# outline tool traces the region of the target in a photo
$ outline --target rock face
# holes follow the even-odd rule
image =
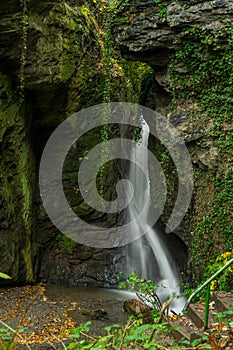
[[[59,123],[59,118],[55,121],[54,114],[60,115],[60,120],[64,119],[66,106],[64,102],[68,97],[61,99],[53,115],[49,106],[53,100],[57,98],[59,91],[71,76],[72,72],[68,74],[62,63],[66,60],[62,54],[69,55],[69,49],[65,50],[63,46],[68,39],[62,36],[63,31],[72,36],[76,29],[61,24],[64,11],[71,9],[65,2],[59,4],[43,1],[39,4],[34,1],[30,1],[30,7],[26,9],[26,2],[11,1],[7,4],[1,2],[0,9],[0,41],[1,49],[0,53],[1,71],[1,106],[0,110],[1,128],[0,144],[1,148],[1,172],[0,176],[1,188],[1,209],[0,214],[1,218],[0,269],[10,274],[14,282],[30,282],[34,280],[37,272],[39,251],[38,242],[38,231],[36,221],[37,201],[36,166],[39,149],[50,132],[50,128]],[[42,138],[41,130],[37,122],[37,112],[41,116],[40,122],[46,130]],[[51,24],[53,14],[55,23],[60,29],[56,32]],[[74,72],[75,68],[74,61],[70,60],[72,67]],[[25,89],[25,97],[22,96],[22,89]],[[44,10],[48,17],[43,15]],[[36,14],[35,7],[39,10]],[[37,137],[33,139],[35,132]],[[45,89],[47,95],[45,99]]]
[[[105,287],[114,286],[116,283],[116,273],[123,270],[124,266],[124,261],[122,252],[115,249],[98,249],[77,245],[70,251],[69,251],[60,244],[57,245],[56,239],[54,239],[54,244],[48,246],[44,254],[43,253],[40,269],[40,279],[45,282],[49,282],[55,284],[74,286],[80,285],[83,286],[94,286]]]
[[[49,219],[43,207],[38,187],[38,170],[42,151],[53,130],[66,118],[83,108],[100,103],[106,91],[106,76],[103,65],[103,40],[96,35],[101,32],[98,22],[93,17],[93,1],[65,0],[56,1],[10,0],[0,4],[0,150],[1,169],[0,174],[0,271],[12,276],[13,282],[24,283],[40,278],[53,283],[110,285],[114,283],[113,274],[122,268],[122,255],[120,250],[98,250],[75,244],[61,235]],[[189,247],[200,239],[201,244],[196,244],[196,259],[201,261],[205,253],[215,251],[218,244],[230,246],[229,236],[232,231],[232,223],[228,217],[232,179],[230,170],[231,156],[229,150],[232,145],[232,120],[227,119],[220,125],[216,125],[217,116],[211,117],[212,110],[207,113],[193,97],[201,93],[199,89],[191,91],[189,97],[182,96],[182,79],[174,86],[174,74],[190,78],[190,86],[194,80],[189,67],[184,64],[185,56],[171,68],[173,53],[186,52],[190,46],[193,51],[201,43],[209,49],[209,45],[214,44],[214,55],[219,56],[218,67],[227,65],[221,55],[222,49],[232,45],[227,35],[233,14],[233,1],[163,1],[157,4],[153,0],[130,1],[114,20],[114,36],[124,56],[130,60],[140,60],[150,64],[154,69],[154,74],[146,77],[143,83],[141,103],[163,114],[179,129],[189,148],[195,171],[195,190],[192,206],[185,219],[176,232]],[[88,148],[99,142],[101,137],[100,129],[84,136],[67,157],[63,175],[64,190],[67,198],[74,211],[97,225],[112,226],[120,219],[117,214],[107,216],[86,206],[78,192],[76,168]],[[221,98],[214,102],[221,94],[215,88],[223,77],[228,82],[228,77],[221,72],[215,73],[216,61],[207,72],[200,66],[204,76],[209,76],[213,86],[208,87],[208,97],[213,90],[216,94],[209,103],[220,108],[223,116],[228,115],[228,90],[224,90]],[[129,78],[126,84],[122,84],[123,72],[114,58],[111,68],[113,79],[111,86],[113,100],[122,100],[129,89]],[[106,199],[111,200],[117,194],[113,191],[118,178],[119,164],[109,164],[104,179]],[[208,38],[196,39],[187,46],[186,32],[197,27],[206,34],[212,33]],[[165,167],[168,174],[168,186],[170,193],[175,193],[177,176],[170,161]],[[171,195],[161,219],[165,224],[174,205],[175,195]],[[158,159],[165,163],[166,153],[151,139],[150,148],[158,154]],[[173,97],[180,94],[175,107],[171,104]],[[111,135],[119,135],[119,130],[112,128]],[[216,28],[218,32],[218,41],[212,35]],[[225,191],[225,181],[229,182],[229,192]],[[224,89],[231,84],[226,83],[218,87]],[[206,57],[204,48],[199,57]],[[221,207],[225,200],[227,210]],[[193,225],[191,220],[193,216],[197,222]],[[199,76],[199,86],[203,82]],[[219,211],[212,212],[213,207]]]
[[[231,60],[232,54],[232,34],[233,2],[229,0],[218,1],[214,0],[206,1],[189,0],[165,1],[160,2],[144,0],[140,1],[130,1],[114,22],[114,36],[124,56],[131,60],[140,60],[149,64],[154,68],[154,75],[150,82],[144,85],[144,92],[141,103],[148,106],[166,116],[171,123],[179,130],[189,150],[193,164],[195,186],[191,207],[184,220],[175,232],[187,245],[192,253],[192,268],[198,278],[204,261],[208,263],[211,255],[221,251],[232,249],[231,229],[232,197],[227,189],[232,190],[232,165],[232,145],[226,140],[232,140],[232,113],[231,102],[232,90],[231,86],[232,68],[222,57]],[[167,176],[169,198],[161,220],[166,223],[174,206],[177,191],[176,180],[176,172],[169,162],[165,160],[166,154],[164,149],[161,145],[157,155],[162,162]],[[152,150],[156,149],[155,141],[151,139],[150,146]]]
[[[183,0],[175,1],[162,1],[160,6],[155,4],[155,1],[141,0],[143,1],[131,1],[129,6],[125,8],[124,13],[120,14],[115,22],[115,32],[116,40],[124,54],[131,59],[139,59],[148,63],[159,70],[161,75],[162,68],[166,68],[171,58],[172,53],[177,50],[182,43],[183,32],[183,28],[192,27],[198,25],[210,28],[215,27],[224,28],[226,23],[231,21],[233,13],[233,5],[231,0],[219,1],[214,0],[208,1],[187,1]],[[130,20],[130,26],[128,21],[124,20],[126,15]],[[173,42],[176,37],[176,43]]]
[[[0,198],[1,207],[0,216],[0,228],[1,236],[0,251],[1,261],[0,266],[1,271],[9,271],[13,279],[20,282],[24,280],[33,281],[33,266],[35,262],[36,250],[33,242],[35,242],[35,224],[33,203],[35,190],[35,165],[31,141],[29,137],[29,127],[31,123],[31,112],[27,107],[18,97],[14,90],[9,77],[2,73],[0,75],[1,112],[0,116],[1,124],[1,128],[0,145],[1,149]]]
[[[93,2],[73,1],[24,1],[13,0],[0,3],[0,92],[1,96],[0,115],[1,126],[0,131],[1,164],[0,179],[0,236],[0,271],[8,273],[14,283],[31,282],[39,278],[52,282],[72,284],[100,283],[104,284],[111,283],[115,271],[113,266],[121,259],[116,251],[100,251],[76,244],[63,237],[53,225],[44,211],[38,187],[38,170],[42,151],[51,133],[64,119],[83,108],[102,102],[105,80],[99,43],[96,38],[96,23],[93,19]],[[88,208],[77,193],[77,165],[87,149],[100,140],[100,129],[84,138],[78,143],[75,155],[71,151],[68,156],[64,173],[64,190],[72,207],[82,216],[86,217],[94,223],[103,222],[103,225],[113,225],[117,219],[116,215],[106,216]],[[105,180],[105,194],[110,201],[114,194],[112,189],[116,180],[111,174],[115,173],[112,163],[108,168],[108,176]],[[120,81],[116,76],[112,88],[121,93]],[[98,269],[95,269],[98,260]]]

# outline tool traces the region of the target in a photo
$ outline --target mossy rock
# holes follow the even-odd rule
[[[1,224],[0,228],[1,232],[1,241],[0,246],[1,254],[0,271],[9,273],[12,278],[12,282],[17,281],[23,281],[32,282],[34,278],[32,263],[31,245],[33,221],[32,214],[32,192],[35,173],[32,152],[28,135],[27,124],[28,120],[25,116],[25,111],[24,104],[21,97],[16,94],[13,90],[10,79],[4,74],[0,72],[0,93],[2,97],[0,107],[1,133],[0,132],[1,158],[2,170],[0,176],[1,189],[0,194],[0,201],[3,205],[0,211]]]

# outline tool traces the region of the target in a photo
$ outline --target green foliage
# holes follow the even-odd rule
[[[156,291],[157,291],[158,288],[166,288],[164,285],[160,284],[156,285],[152,280],[141,279],[136,273],[137,272],[132,272],[125,281],[120,282],[118,288],[120,289],[124,289],[132,291],[136,291],[137,296],[142,300],[142,302],[146,303],[151,306],[152,310],[152,314],[155,320],[157,319],[159,315],[159,311],[161,310],[162,306],[162,304]],[[170,297],[177,298],[178,296],[173,293],[172,295],[168,295],[168,300],[169,298]]]
[[[165,349],[164,340],[164,336],[169,334],[179,327],[175,326],[171,327],[167,322],[157,323],[158,318],[159,317],[154,317],[155,322],[151,324],[144,324],[141,316],[136,317],[130,316],[127,321],[127,324],[124,326],[116,324],[104,327],[105,335],[98,337],[94,337],[89,334],[91,322],[89,321],[73,330],[71,337],[74,341],[68,345],[67,349],[76,350],[85,350],[90,349],[99,350],[110,349],[114,350],[133,349],[137,350],[152,349],[152,350]],[[120,289],[130,288],[130,290],[136,290],[141,293],[144,297],[154,297],[154,292],[158,287],[150,280],[140,279],[134,271],[127,279],[125,282],[121,282],[119,286]],[[196,340],[191,343],[182,339],[177,344],[174,340],[166,339],[166,349],[176,350],[181,349],[185,349],[188,344],[190,349],[196,349],[198,345],[198,349],[207,349],[211,348],[207,342],[207,337],[205,336],[204,338]],[[117,276],[120,281],[123,276],[123,272]],[[161,314],[157,312],[157,316]]]
[[[129,318],[126,326],[116,325],[118,324],[105,327],[106,335],[96,338],[93,337],[88,334],[90,322],[88,322],[74,330],[71,336],[72,339],[78,339],[67,346],[67,349],[78,350],[95,349],[93,350],[118,349],[146,349],[150,349],[154,350],[159,349],[164,349],[164,347],[157,339],[160,334],[167,334],[177,327],[170,327],[167,323],[157,324],[142,324],[142,319]],[[179,349],[184,348],[179,346],[170,344],[172,345],[168,349]]]
[[[0,327],[0,336],[2,339],[3,340],[7,342],[10,342],[11,341],[13,336],[14,336],[15,332],[14,332],[10,330],[6,327],[2,327],[1,329]]]
[[[81,10],[82,14],[86,17],[90,15],[90,12],[88,7],[86,7],[83,3]]]
[[[154,284],[155,283],[151,280],[142,279],[135,273],[137,272],[132,272],[125,281],[121,282],[120,283],[118,288],[121,289],[126,289],[132,291],[138,291],[144,293],[151,293],[158,288],[158,286]]]
[[[13,340],[14,334],[14,332],[10,331],[6,328],[8,327],[4,327],[0,328],[0,349],[3,350],[9,350],[14,349],[16,344],[15,343]]]
[[[223,322],[229,324],[231,326],[233,326],[233,310],[228,310],[221,312],[214,315],[215,318],[217,322]],[[232,304],[231,306],[233,306]]]
[[[166,22],[167,20],[167,8],[163,3],[162,5],[162,0],[154,0],[154,1],[159,8],[159,12],[158,17],[159,18],[161,22]]]
[[[144,90],[143,82],[147,82],[153,80],[154,72],[152,68],[146,64],[136,61],[130,62],[124,59],[120,60],[122,68],[122,74],[124,78],[122,82],[122,87],[123,95],[121,96],[121,100],[124,101],[139,104],[143,98],[143,94]]]
[[[233,116],[232,82],[233,78],[232,52],[233,46],[233,26],[229,25],[224,29],[218,27],[210,29],[197,26],[193,28],[186,29],[183,34],[182,47],[174,56],[170,68],[170,72],[172,79],[172,83],[175,99],[185,98],[191,98],[197,101],[202,111],[206,112],[209,116],[215,117],[218,124],[224,121],[231,121]]]
[[[17,331],[13,329],[6,324],[2,321],[0,319],[0,321],[3,325],[4,326],[0,328],[0,349],[3,350],[7,350],[16,349],[15,337],[17,334],[20,338],[20,333],[24,331],[25,328],[20,327],[22,328],[17,329]]]
[[[232,276],[233,272],[233,266],[231,266],[228,268],[219,276],[217,280],[213,280],[211,283],[211,291],[216,290],[223,290],[228,291],[233,293],[233,280]],[[215,259],[212,259],[210,264],[207,267],[205,273],[205,277],[207,278],[209,277],[216,272],[226,264],[229,260],[233,258],[233,249],[230,253],[228,251],[218,255]]]
[[[72,253],[75,246],[76,246],[76,242],[71,239],[65,235],[61,234],[60,233],[57,237],[58,246],[64,249],[65,249],[66,252],[71,253]]]
[[[200,285],[203,283],[215,273],[219,270],[233,258],[233,250],[231,251],[227,251],[217,255],[215,258],[211,258],[209,264],[205,268],[203,273],[203,277],[201,281],[198,285]],[[233,293],[233,277],[232,279],[233,271],[233,266],[231,265],[220,275],[214,280],[210,284],[210,289],[211,293],[214,291],[227,291]],[[188,297],[193,293],[198,286],[196,284],[194,289],[187,282],[184,286],[184,294]],[[205,287],[198,295],[193,298],[192,302],[200,300],[204,300],[206,291]]]
[[[220,249],[223,251],[223,249],[231,251],[233,248],[233,239],[232,235],[233,227],[233,223],[231,217],[232,213],[233,195],[233,167],[230,167],[221,177],[214,174],[208,174],[211,178],[212,183],[214,187],[214,196],[208,212],[204,213],[202,218],[199,222],[197,219],[192,223],[195,228],[195,235],[192,244],[192,257],[193,255],[192,263],[198,265],[203,275],[208,275],[209,273],[207,266],[213,264],[213,256],[216,256]],[[232,290],[232,284],[225,283],[226,290]],[[206,261],[206,265],[203,266],[203,261]],[[200,265],[200,262],[202,262],[202,268]]]
[[[182,42],[175,38],[180,48],[174,56],[169,68],[174,97],[174,103],[184,101],[197,104],[198,108],[193,117],[197,118],[201,115],[205,116],[207,120],[211,120],[212,128],[197,144],[207,149],[209,144],[213,144],[222,160],[223,166],[203,173],[207,184],[203,189],[206,193],[204,198],[197,198],[199,205],[203,210],[199,210],[200,214],[194,213],[192,228],[194,232],[192,244],[192,262],[194,270],[199,270],[201,275],[210,273],[205,267],[211,263],[211,257],[217,254],[222,247],[228,250],[233,249],[233,241],[232,234],[233,226],[231,218],[233,207],[233,176],[232,159],[233,131],[231,126],[233,118],[233,101],[232,94],[233,72],[232,58],[233,40],[233,27],[230,22],[223,27],[205,28],[198,26],[183,30]],[[201,178],[196,178],[199,183]],[[212,195],[210,190],[212,187]]]
[[[105,83],[103,95],[103,102],[107,103],[111,102],[111,89],[112,71],[112,67],[114,50],[114,46],[112,33],[112,29],[113,21],[119,11],[121,10],[128,4],[129,0],[121,1],[114,0],[116,1],[107,1],[105,6],[104,13],[105,23],[104,30],[105,36],[104,34],[103,49],[103,63],[104,67]],[[107,124],[104,124],[101,131],[102,147],[102,157],[104,163],[107,156],[108,151],[107,147],[108,133],[108,128]],[[100,189],[102,196],[104,195],[104,182]],[[100,170],[100,175],[103,179],[104,168],[103,166]],[[103,122],[105,122],[107,116],[103,112]]]
[[[129,3],[129,0],[120,1],[116,0],[114,1],[107,1],[104,11],[105,24],[104,25],[104,30],[103,55],[103,61],[105,72],[104,70],[105,78],[105,85],[104,89],[103,102],[111,102],[111,84],[112,74],[111,69],[113,58],[114,49],[114,45],[112,33],[112,29],[115,18],[118,12],[123,10],[125,6]]]
[[[11,277],[7,274],[0,272],[0,278],[5,279],[11,279]]]

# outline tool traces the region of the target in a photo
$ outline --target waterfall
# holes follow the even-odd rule
[[[174,298],[171,305],[171,309],[178,313],[182,310],[185,301],[185,297],[180,297],[181,293],[179,285],[178,274],[177,267],[163,241],[159,232],[148,224],[148,218],[150,206],[150,187],[147,151],[149,135],[149,126],[141,115],[141,128],[142,128],[140,140],[135,143],[131,153],[131,160],[128,178],[132,186],[128,187],[128,191],[134,190],[134,200],[128,205],[127,221],[132,223],[132,229],[134,233],[141,229],[147,233],[135,242],[126,247],[126,271],[128,275],[134,271],[142,278],[155,280],[157,284],[165,286],[158,288],[157,293],[162,303],[170,295],[174,293],[180,298]],[[134,223],[134,217],[135,219],[145,206],[147,212],[141,222],[142,228]],[[136,164],[140,164],[144,171],[144,175],[141,170]]]

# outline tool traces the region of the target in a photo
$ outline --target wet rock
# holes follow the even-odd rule
[[[151,309],[145,304],[135,299],[129,299],[124,301],[124,311],[131,315],[137,316],[142,315],[144,323],[151,323],[153,322],[153,318],[151,313]]]
[[[220,159],[220,151],[216,146],[216,140],[213,132],[216,121],[195,103],[190,90],[190,96],[183,98],[179,93],[182,89],[182,82],[178,80],[172,82],[169,73],[169,68],[173,55],[177,52],[184,49],[184,45],[187,32],[196,27],[208,37],[208,31],[212,32],[216,29],[222,34],[219,44],[219,54],[228,44],[229,37],[228,35],[233,16],[233,2],[229,0],[212,0],[200,1],[196,0],[162,1],[158,7],[154,1],[143,0],[139,1],[133,0],[122,10],[114,24],[114,36],[125,58],[132,60],[140,60],[151,65],[154,70],[153,78],[146,86],[146,90],[142,104],[156,110],[167,118],[179,131],[188,148],[195,170],[193,198],[190,208],[183,220],[174,232],[190,247],[195,236],[191,222],[202,220],[205,206],[212,210],[214,201],[212,193],[213,184],[211,185],[208,179],[204,181],[208,176],[209,171],[215,173],[219,178],[230,169],[230,159]],[[169,175],[167,179],[169,198],[160,219],[166,225],[174,207],[176,200],[178,183],[176,178],[176,170],[171,161],[167,160],[165,167]],[[173,72],[178,72],[181,80],[183,75],[187,77],[188,69],[181,60],[173,68]],[[231,124],[224,121],[225,116],[220,116],[223,120],[222,131],[228,133],[230,139]],[[174,97],[178,105],[174,106],[172,101]],[[158,155],[164,152],[164,148],[158,150]],[[154,151],[153,140],[149,145]],[[172,96],[175,90],[177,96]],[[203,208],[199,213],[199,207]],[[215,248],[219,250],[217,243]],[[160,11],[162,6],[164,12]],[[209,144],[210,139],[213,143]],[[198,39],[196,43],[198,48]],[[230,84],[230,81],[225,83]]]
[[[123,270],[123,257],[120,253],[120,249],[102,250],[88,247],[77,244],[73,249],[71,253],[66,251],[65,247],[53,247],[49,246],[43,251],[39,277],[41,281],[45,279],[50,283],[57,284],[61,284],[73,286],[98,286],[111,287],[116,285],[117,281],[116,276],[118,272]]]

